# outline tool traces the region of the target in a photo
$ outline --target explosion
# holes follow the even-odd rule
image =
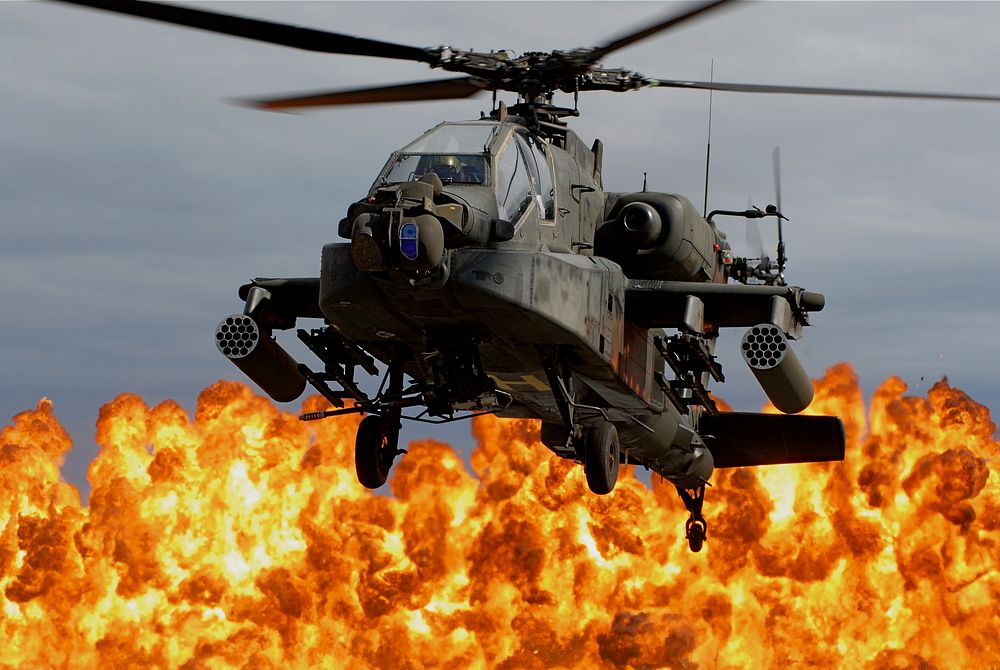
[[[683,536],[686,513],[669,483],[647,486],[627,471],[611,496],[590,495],[580,467],[552,456],[539,442],[538,423],[477,418],[471,474],[451,446],[429,440],[410,444],[390,483],[392,496],[374,495],[357,484],[352,463],[356,416],[304,424],[240,384],[221,381],[202,392],[193,421],[174,401],[150,408],[135,395],[122,395],[101,409],[96,436],[102,450],[89,468],[90,505],[59,476],[62,459],[72,444],[45,399],[0,433],[0,667],[205,667],[541,668],[560,667],[700,668],[829,667],[871,668],[1000,667],[1000,485],[995,471],[999,446],[988,410],[942,380],[923,397],[907,397],[905,383],[892,377],[875,392],[867,418],[857,377],[842,363],[818,381],[811,413],[840,415],[847,427],[847,460],[842,464],[790,465],[719,471],[705,501],[710,536],[701,554],[690,554]],[[319,399],[310,398],[303,411],[324,409]]]

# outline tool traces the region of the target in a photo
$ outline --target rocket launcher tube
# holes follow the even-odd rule
[[[217,348],[225,356],[274,400],[280,402],[289,402],[298,398],[305,389],[306,380],[298,370],[297,362],[271,337],[270,332],[262,328],[250,315],[234,314],[222,320],[217,328],[215,337]]]
[[[813,388],[812,383],[790,346],[788,338],[780,328],[768,323],[762,323],[751,328],[744,334],[741,344],[741,352],[752,372],[774,406],[783,413],[792,414],[800,412],[810,405],[813,397]]]

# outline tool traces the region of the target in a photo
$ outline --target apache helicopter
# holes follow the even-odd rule
[[[238,290],[245,309],[222,320],[214,334],[219,350],[275,401],[291,402],[312,385],[334,408],[300,416],[303,421],[363,412],[356,438],[355,458],[358,481],[372,490],[383,485],[397,456],[401,420],[443,423],[482,414],[541,420],[541,440],[554,454],[583,464],[589,488],[598,495],[613,491],[621,464],[640,465],[673,483],[690,514],[685,531],[691,550],[699,552],[708,533],[701,506],[714,468],[844,460],[845,431],[839,418],[796,415],[812,402],[812,383],[791,348],[814,312],[824,309],[824,295],[786,284],[781,205],[703,213],[681,195],[648,191],[617,193],[602,189],[603,142],[584,143],[565,123],[578,114],[578,94],[593,91],[625,92],[658,87],[725,91],[1000,101],[1000,97],[653,79],[632,71],[600,67],[599,61],[615,51],[728,4],[727,0],[699,4],[593,48],[522,54],[415,47],[161,3],[121,0],[61,1],[305,50],[414,61],[462,75],[452,78],[248,101],[262,110],[466,98],[482,92],[493,93],[492,111],[475,120],[441,123],[392,154],[366,194],[349,206],[337,229],[344,242],[325,244],[318,278],[257,278]],[[745,361],[780,414],[721,412],[706,387],[726,379],[714,353],[720,328],[746,328],[740,347]],[[778,227],[777,259],[737,257],[714,219],[719,216],[775,219]],[[297,362],[276,342],[274,331],[294,329],[299,319],[322,319],[320,328],[297,329],[297,337],[323,362],[321,372]],[[370,396],[356,382],[357,369],[378,377],[377,361],[386,367],[376,394]],[[573,95],[573,108],[553,104],[556,92]],[[516,93],[519,102],[509,107],[497,99],[498,92]]]

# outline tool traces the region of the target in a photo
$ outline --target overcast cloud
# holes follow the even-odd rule
[[[0,2],[0,308],[2,312],[0,415],[5,420],[47,395],[78,443],[65,475],[79,485],[94,450],[93,425],[99,406],[124,390],[140,394],[151,404],[173,397],[192,410],[198,391],[220,378],[242,378],[215,350],[211,336],[218,319],[241,308],[234,290],[252,276],[316,276],[321,244],[336,240],[336,225],[349,203],[363,196],[388,153],[441,120],[477,117],[490,100],[359,107],[295,115],[258,112],[224,103],[224,99],[422,79],[435,76],[418,64],[314,54],[55,4]],[[996,372],[1000,230],[994,214],[1000,177],[1000,104],[931,102],[716,93],[714,103],[710,207],[743,208],[749,196],[761,207],[772,200],[771,150],[781,145],[790,282],[827,294],[827,305],[796,350],[813,376],[841,359],[855,363],[867,393],[889,375],[900,374],[918,394],[943,375],[989,407],[1000,407]],[[605,63],[663,78],[708,79],[711,58],[719,81],[1000,94],[999,3],[747,3],[613,54]],[[590,46],[683,5],[672,3],[207,3],[208,8],[420,46],[528,51]],[[606,144],[605,185],[609,190],[637,190],[646,171],[650,188],[702,199],[708,93],[654,90],[584,96],[575,129],[587,140],[600,136]],[[740,409],[757,409],[765,398],[735,352],[739,333],[728,333],[719,346],[729,382],[718,392]],[[744,246],[743,222],[725,224],[738,251]],[[432,434],[422,426],[409,436]]]

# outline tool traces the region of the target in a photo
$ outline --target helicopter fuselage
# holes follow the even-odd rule
[[[783,338],[798,336],[810,310],[823,308],[821,298],[795,287],[728,285],[727,259],[732,258],[724,235],[683,196],[653,192],[615,193],[603,191],[601,173],[603,146],[598,140],[589,148],[566,126],[533,124],[499,109],[495,119],[440,124],[392,154],[365,197],[350,206],[338,230],[347,241],[324,246],[319,280],[258,280],[240,290],[248,305],[237,322],[260,333],[253,346],[226,347],[230,335],[217,335],[221,350],[276,400],[296,398],[309,382],[339,408],[306,419],[360,410],[382,416],[393,426],[402,418],[448,422],[465,413],[489,412],[504,417],[541,419],[541,441],[557,455],[586,463],[595,432],[614,443],[613,465],[590,465],[588,470],[617,470],[617,462],[643,465],[673,482],[681,490],[703,490],[716,464],[729,466],[738,450],[733,444],[708,449],[699,426],[703,414],[720,415],[706,387],[710,379],[725,380],[714,353],[719,327],[762,325],[744,350],[756,353],[748,362],[766,370],[757,378],[783,411],[798,412],[812,400],[812,385]],[[270,336],[273,330],[292,328],[299,317],[322,318],[325,327],[298,335],[326,365],[320,374],[294,362]],[[374,358],[389,368],[378,395],[371,399],[353,381],[358,365],[375,374]],[[773,454],[766,429],[755,447],[743,450],[740,463],[824,456]],[[417,406],[425,409],[414,417],[403,412]],[[375,486],[385,477],[376,467]]]
[[[668,399],[654,374],[664,331],[630,323],[626,317],[626,267],[646,269],[645,275],[691,281],[721,281],[721,236],[680,197],[654,193],[612,194],[601,189],[601,143],[588,148],[568,129],[557,145],[529,132],[521,122],[481,121],[461,124],[442,124],[391,156],[366,198],[352,206],[340,229],[352,242],[328,244],[323,251],[319,308],[334,329],[387,364],[401,344],[406,352],[405,375],[435,389],[443,413],[455,408],[488,409],[502,416],[542,419],[545,444],[559,455],[576,458],[570,426],[600,419],[615,423],[628,459],[666,473],[692,489],[712,474],[711,453],[699,448],[695,429]],[[403,226],[435,214],[445,224],[443,252],[431,248],[429,263],[422,258],[427,227],[417,229],[416,259],[404,254]],[[662,217],[655,212],[658,200],[682,210]],[[358,247],[379,247],[359,259]],[[445,177],[438,188],[432,174]],[[441,217],[441,208],[458,208]]]

